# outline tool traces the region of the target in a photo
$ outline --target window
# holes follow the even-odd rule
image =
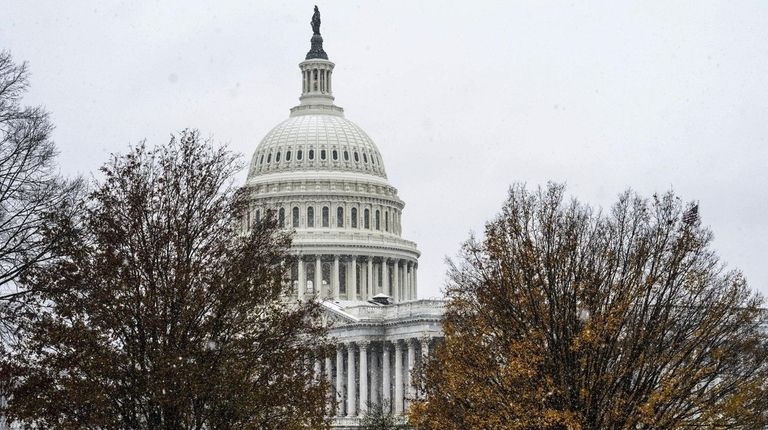
[[[267,163],[270,163],[271,161],[271,154],[272,153],[268,154],[267,161]]]
[[[329,227],[329,208],[327,207],[323,207],[322,210],[322,227]]]
[[[299,214],[300,212],[298,207],[294,207],[292,210],[292,224],[294,228],[298,228],[299,226]]]
[[[278,223],[281,228],[285,227],[285,210],[284,208],[280,208],[279,210]]]
[[[380,224],[380,211],[378,210],[376,210],[375,215],[375,228],[376,230],[380,230],[381,225]]]
[[[385,231],[389,231],[389,211],[385,212]]]
[[[366,153],[363,153],[363,157],[364,163],[368,163],[368,158]]]
[[[338,151],[334,149],[332,152],[332,156],[333,160],[338,160]]]
[[[349,161],[349,155],[348,151],[345,150],[344,153],[344,161]]]
[[[298,150],[297,153],[297,160],[302,160],[303,153],[302,150]]]
[[[354,152],[354,158],[355,162],[359,162],[360,160],[359,161],[359,156],[357,152]]]
[[[279,151],[276,155],[275,160],[277,162],[281,161],[280,160],[281,154]]]
[[[255,214],[256,222],[260,222],[261,215],[260,210],[257,209]]]
[[[307,227],[314,227],[314,208],[312,207],[308,207],[307,210]]]
[[[357,228],[357,208],[352,208],[351,211],[351,227],[353,228]]]
[[[336,216],[337,218],[337,227],[343,227],[344,225],[344,211],[343,207],[338,207]]]
[[[260,159],[259,163],[262,164],[263,164],[264,160],[264,156],[263,153],[260,157]]]
[[[370,229],[370,213],[369,209],[365,209],[364,212],[364,228],[366,229]]]
[[[290,161],[291,159],[291,152],[290,150],[286,152],[286,161]]]
[[[325,160],[326,158],[326,150],[322,149],[324,150],[321,150],[320,155],[321,160]]]
[[[308,158],[309,160],[313,160],[314,158],[314,150],[310,149],[308,153]]]

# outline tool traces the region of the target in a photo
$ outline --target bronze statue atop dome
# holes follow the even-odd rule
[[[320,26],[321,22],[319,8],[315,5],[312,19],[310,23],[313,30],[313,35],[311,39],[311,49],[307,54],[305,59],[307,60],[317,58],[328,60],[328,56],[323,49],[322,45],[323,41],[320,31]]]
[[[315,34],[319,35],[320,33],[320,28],[321,22],[319,10],[317,6],[315,4],[314,9],[314,13],[312,17],[311,24],[311,25],[313,29],[313,34]]]

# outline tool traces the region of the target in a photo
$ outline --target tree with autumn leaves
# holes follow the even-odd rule
[[[241,168],[235,155],[200,138],[196,131],[185,131],[165,145],[151,147],[141,144],[107,162],[78,211],[51,221],[50,230],[56,233],[55,257],[22,273],[19,279],[34,300],[34,310],[20,320],[21,338],[8,361],[14,370],[12,394],[6,411],[12,420],[30,428],[83,429],[272,429],[327,428],[326,413],[329,385],[313,373],[310,359],[326,345],[318,302],[287,301],[288,283],[284,281],[290,238],[270,216],[245,229],[242,221],[248,202],[232,185],[233,175]]]
[[[697,204],[685,204],[672,193],[645,199],[632,192],[623,193],[607,214],[565,197],[563,186],[553,184],[533,192],[520,185],[513,186],[500,215],[486,225],[484,238],[466,241],[458,261],[451,264],[447,294],[449,301],[444,322],[445,340],[417,376],[421,398],[412,406],[410,420],[418,429],[666,429],[699,428],[757,429],[766,427],[768,361],[765,334],[760,332],[762,299],[750,290],[740,272],[726,269],[711,246],[712,232],[701,224]]]

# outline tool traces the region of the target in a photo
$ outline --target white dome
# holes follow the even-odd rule
[[[251,162],[249,178],[270,173],[297,171],[336,171],[362,173],[387,178],[380,153],[371,138],[358,125],[335,113],[313,113],[293,115],[273,128],[262,140],[257,147]]]

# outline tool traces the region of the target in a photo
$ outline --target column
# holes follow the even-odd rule
[[[332,363],[331,355],[326,350],[325,363],[325,375],[330,392],[328,398],[328,406],[326,410],[326,415],[331,415],[333,401],[334,397],[332,393],[333,389]]]
[[[344,385],[344,376],[343,372],[344,366],[344,360],[342,348],[342,344],[336,345],[336,388],[337,416],[344,416],[344,399],[343,395]]]
[[[314,288],[314,292],[315,296],[321,298],[323,297],[322,284],[322,267],[321,256],[317,254],[315,261],[315,265]]]
[[[356,404],[357,398],[356,394],[355,361],[355,345],[351,342],[347,344],[347,417],[352,417],[356,416]]]
[[[368,399],[368,364],[367,356],[369,343],[364,341],[358,343],[359,345],[360,358],[359,371],[359,412],[361,416],[367,411]]]
[[[303,300],[305,292],[306,286],[306,275],[304,262],[302,256],[299,256],[297,261],[298,267],[298,299]]]
[[[380,384],[379,379],[380,371],[379,362],[380,364],[378,349],[376,346],[372,346],[370,350],[370,385],[370,392],[369,399],[371,404],[375,405],[379,405],[379,392]]]
[[[399,277],[399,260],[395,258],[393,266],[393,282],[394,284],[392,289],[394,294],[392,294],[393,298],[396,303],[400,301],[400,294],[399,290],[400,286]]]
[[[368,293],[367,286],[365,282],[367,275],[367,265],[360,263],[360,295],[362,302],[367,300],[371,297]]]
[[[394,399],[393,398],[394,405],[394,411],[395,415],[403,415],[403,383],[402,352],[402,347],[400,341],[396,339],[395,343],[395,376]]]
[[[412,296],[413,300],[417,300],[417,289],[418,281],[417,272],[418,264],[414,264],[413,275],[413,281]]]
[[[321,362],[319,358],[320,357],[316,357],[314,361],[314,366],[313,370],[314,372],[314,376],[317,381],[321,381],[320,380],[322,376],[321,372],[322,372]]]
[[[414,390],[412,374],[415,365],[416,351],[416,339],[410,338],[407,343],[408,345],[408,351],[407,384],[407,396],[408,400],[407,404],[410,405],[410,401],[414,398]]]
[[[390,370],[391,372],[390,363],[390,350],[388,342],[384,340],[383,344],[381,368],[382,368],[382,399],[384,406],[388,405],[391,409],[391,396],[390,389],[391,381]],[[390,413],[390,410],[385,410],[384,413]]]
[[[349,274],[350,278],[348,284],[348,300],[357,300],[357,256],[351,256],[351,269]],[[351,290],[351,296],[349,295]]]
[[[339,260],[339,256],[335,254],[334,258],[333,267],[332,281],[333,287],[333,298],[338,301],[340,298],[340,279]]]
[[[376,294],[373,294],[374,289],[373,278],[373,272],[374,274],[373,265],[373,256],[369,256],[368,258],[367,267],[368,267],[367,272],[367,287],[368,289],[371,293],[371,297],[372,297]]]
[[[382,292],[386,295],[391,296],[389,276],[388,259],[383,257],[382,262]]]

